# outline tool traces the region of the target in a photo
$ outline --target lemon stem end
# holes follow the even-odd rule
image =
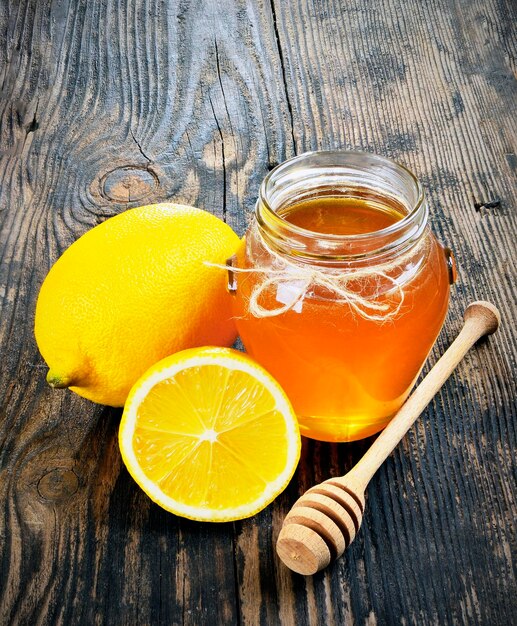
[[[73,384],[71,378],[66,376],[61,376],[56,374],[49,369],[46,379],[48,383],[52,388],[57,389],[63,389],[68,387]]]

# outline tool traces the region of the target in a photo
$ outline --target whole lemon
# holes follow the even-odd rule
[[[40,352],[50,368],[47,377],[48,384],[58,388],[68,387],[78,394],[93,401],[113,406],[122,406],[132,386],[151,365],[168,355],[187,348],[209,345],[230,346],[237,336],[231,314],[225,272],[206,263],[222,263],[236,251],[240,239],[227,224],[208,212],[189,206],[163,203],[128,210],[91,229],[70,246],[51,268],[40,290],[35,313],[35,335]]]

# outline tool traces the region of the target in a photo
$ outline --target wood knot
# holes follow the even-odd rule
[[[42,476],[38,482],[37,490],[40,496],[46,500],[54,502],[61,502],[66,500],[72,496],[77,492],[79,485],[79,481],[78,477],[73,470],[62,468],[55,468]]]
[[[501,207],[501,200],[499,199],[489,200],[491,201],[481,202],[474,202],[474,207],[477,212],[481,212],[483,208],[484,209],[500,209]]]
[[[141,200],[153,193],[159,186],[159,179],[157,175],[150,166],[122,166],[114,169],[105,174],[100,181],[100,187],[101,195],[111,201],[122,203],[127,203]]]

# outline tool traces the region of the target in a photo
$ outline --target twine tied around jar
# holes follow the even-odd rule
[[[382,322],[395,318],[402,308],[405,298],[404,287],[389,273],[403,266],[417,253],[414,246],[408,252],[389,262],[346,271],[331,269],[317,269],[312,266],[295,263],[270,251],[275,259],[274,263],[265,267],[241,268],[234,266],[205,262],[205,265],[222,269],[239,274],[248,274],[263,275],[263,279],[258,281],[251,291],[248,305],[249,311],[256,318],[274,317],[296,309],[310,292],[317,288],[322,288],[334,296],[333,302],[340,304],[347,304],[363,319]],[[294,287],[295,293],[292,298],[286,298],[273,308],[265,308],[260,301],[263,295],[271,288],[276,288],[277,294],[282,286]],[[372,281],[376,281],[377,285],[372,294],[366,296],[358,293],[357,286],[358,281]],[[381,301],[380,295],[393,294],[389,302]],[[387,282],[389,287],[380,291],[380,282]],[[351,287],[351,283],[355,284],[355,289]],[[423,245],[421,241],[416,247]],[[281,267],[276,270],[275,265]]]

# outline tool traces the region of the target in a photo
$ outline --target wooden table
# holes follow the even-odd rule
[[[506,625],[517,623],[515,570],[516,462],[515,244],[516,152],[516,5],[510,0],[375,1],[237,0],[197,1],[19,0],[0,4],[1,164],[0,172],[1,266],[0,477],[0,624],[169,624],[216,625],[467,624]],[[367,512],[360,534],[341,560],[313,578],[290,574],[275,557],[273,540],[290,505],[312,483],[347,471],[369,444],[333,445],[305,440],[300,468],[288,489],[260,515],[240,523],[211,525],[176,518],[151,503],[122,466],[116,440],[120,411],[94,405],[67,391],[52,391],[45,382],[46,369],[33,339],[34,304],[44,275],[63,250],[93,225],[132,206],[170,199],[208,209],[226,220],[241,235],[252,211],[261,179],[276,164],[299,152],[337,147],[368,150],[396,158],[416,172],[426,186],[435,233],[456,251],[460,272],[447,322],[429,360],[433,363],[460,328],[462,310],[471,299],[490,299],[501,308],[504,323],[499,333],[473,349],[369,487]]]

